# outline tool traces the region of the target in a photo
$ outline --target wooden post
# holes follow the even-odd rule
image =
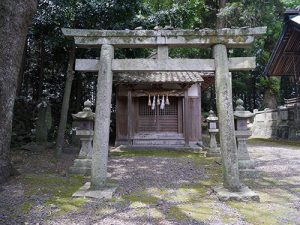
[[[66,77],[66,82],[65,86],[63,99],[61,112],[59,126],[57,134],[56,144],[55,155],[57,158],[61,155],[63,147],[64,141],[64,135],[67,122],[67,118],[68,114],[69,106],[71,91],[74,75],[74,71],[75,53],[75,45],[74,43],[69,51],[69,55],[68,66]]]
[[[168,53],[168,46],[158,46],[157,51],[157,58],[159,59],[163,59],[161,60],[166,59],[167,59],[169,58]]]
[[[241,188],[241,184],[239,178],[238,162],[237,149],[235,135],[233,111],[232,94],[232,90],[231,77],[229,72],[228,61],[226,46],[221,44],[213,46],[213,56],[215,60],[216,69],[215,72],[216,99],[219,120],[220,140],[222,156],[223,164],[224,187],[232,191],[239,191]]]
[[[201,91],[201,83],[199,83],[198,86],[198,90],[199,106],[199,124],[200,122],[199,127],[199,141],[202,145],[203,142],[202,137],[202,106]]]
[[[190,124],[189,116],[189,112],[188,95],[188,88],[186,88],[186,90],[184,92],[184,134],[185,142],[185,146],[189,146],[189,128],[190,130],[189,122]]]
[[[106,185],[107,171],[108,152],[109,144],[109,138],[111,106],[112,84],[113,72],[112,74],[111,65],[114,54],[114,50],[112,45],[102,45],[101,50],[99,72],[98,77],[97,92],[96,113],[93,144],[92,162],[91,181],[91,188],[98,189]]]
[[[133,122],[132,117],[133,116],[132,113],[133,112],[132,109],[132,92],[129,88],[128,93],[128,100],[127,98],[128,103],[127,106],[128,104],[127,111],[128,116],[127,119],[128,117],[127,131],[128,141],[128,145],[132,145],[133,144],[132,141],[133,138],[132,129]]]

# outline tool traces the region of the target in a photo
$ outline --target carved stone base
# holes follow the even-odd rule
[[[258,171],[255,169],[239,169],[239,174],[241,178],[258,178],[259,176],[259,171]]]
[[[75,159],[74,162],[73,167],[72,165],[69,169],[69,173],[78,175],[89,176],[91,175],[91,159]]]
[[[254,161],[249,159],[246,159],[242,160],[244,159],[239,159],[238,163],[239,167],[239,169],[254,169],[255,167]]]
[[[207,150],[206,157],[220,157],[221,155],[220,148],[212,148],[214,149],[210,148],[205,148],[206,152]]]
[[[249,188],[245,186],[246,187],[242,187],[242,189],[238,192],[232,192],[227,189],[223,187],[216,187],[213,189],[217,196],[220,201],[231,201],[229,200],[236,201],[258,201],[259,203],[260,199],[259,196],[253,191]]]
[[[239,160],[239,173],[241,178],[257,178],[259,176],[259,172],[255,169],[254,161],[252,160]]]

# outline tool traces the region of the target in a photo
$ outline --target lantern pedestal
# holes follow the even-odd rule
[[[209,112],[209,116],[206,119],[208,123],[208,129],[210,136],[210,141],[209,146],[210,147],[206,148],[207,153],[206,154],[207,157],[218,157],[222,154],[220,154],[220,149],[217,144],[216,135],[219,131],[219,129],[217,129],[217,125],[218,117],[215,116],[214,111],[210,110]]]
[[[222,154],[220,154],[220,149],[217,144],[216,138],[216,134],[220,131],[217,129],[209,129],[208,132],[209,130],[210,137],[210,141],[209,148],[207,148],[207,151],[206,156],[209,157],[218,157]]]
[[[238,158],[239,172],[241,177],[248,178],[254,178],[258,176],[258,172],[255,168],[255,165],[253,160],[251,160],[248,150],[247,145],[247,141],[250,136],[251,136],[251,131],[249,130],[245,130],[247,131],[236,131],[236,135],[238,147]]]
[[[92,145],[93,135],[93,131],[83,130],[77,130],[76,133],[80,138],[81,144],[81,148],[79,154],[79,158],[80,158],[87,159],[85,158],[91,159],[92,157]]]

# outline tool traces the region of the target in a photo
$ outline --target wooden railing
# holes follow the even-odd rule
[[[295,97],[297,98],[284,99],[284,102],[287,107],[291,107],[295,106],[296,103],[300,103],[300,97]]]

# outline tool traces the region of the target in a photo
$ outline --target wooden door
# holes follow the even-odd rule
[[[180,129],[182,126],[182,119],[180,111],[182,107],[180,107],[178,102],[179,98],[175,97],[169,97],[170,104],[165,106],[164,110],[159,108],[161,107],[156,105],[154,110],[151,109],[151,106],[148,106],[148,97],[140,97],[138,103],[138,132],[177,132],[181,133]],[[151,100],[153,100],[152,98],[151,96]]]

